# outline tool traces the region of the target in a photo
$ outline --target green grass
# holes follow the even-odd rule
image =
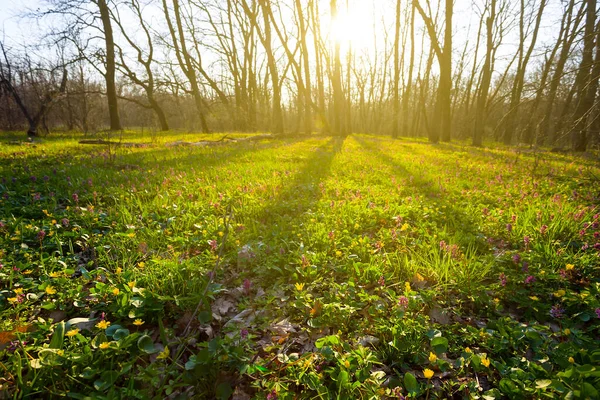
[[[519,152],[506,148],[479,149],[451,144],[430,145],[422,142],[361,135],[338,138],[311,137],[236,143],[217,147],[163,147],[176,140],[194,141],[222,137],[175,133],[158,138],[126,131],[122,140],[149,143],[143,149],[78,145],[82,135],[51,136],[37,144],[0,144],[0,263],[0,368],[5,372],[0,391],[4,396],[37,398],[43,395],[102,398],[229,398],[233,391],[255,398],[400,398],[404,396],[438,398],[597,398],[600,381],[600,276],[599,164],[592,160],[565,155]]]

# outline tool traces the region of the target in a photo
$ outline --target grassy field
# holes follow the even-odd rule
[[[129,133],[123,140],[149,142],[143,149],[77,145],[78,136],[50,138],[41,143],[0,146],[0,398],[63,396],[78,398],[360,399],[365,398],[599,398],[600,378],[600,163],[585,158],[515,149],[484,149],[360,135],[343,138],[304,138],[227,144],[219,147],[166,147],[161,144],[181,139],[191,141],[189,134],[150,139]]]

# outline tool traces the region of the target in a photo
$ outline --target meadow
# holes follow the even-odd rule
[[[139,148],[78,145],[79,136],[51,136],[39,143],[0,143],[0,371],[0,398],[68,397],[78,399],[147,398],[327,399],[480,398],[487,399],[600,398],[600,164],[596,158],[504,147],[483,148],[363,135],[343,137],[304,137],[234,143],[211,147],[164,146],[180,137],[152,138],[126,132],[125,140],[148,143]]]

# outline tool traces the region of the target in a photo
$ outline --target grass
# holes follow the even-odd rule
[[[111,148],[78,145],[79,135],[49,138],[40,143],[15,145],[6,141],[0,145],[0,283],[0,340],[1,396],[18,398],[66,395],[76,398],[250,398],[537,398],[597,398],[600,385],[600,292],[599,164],[592,160],[557,154],[517,152],[507,148],[480,149],[448,144],[435,145],[363,135],[340,138],[304,138],[240,143],[217,147],[163,147],[164,142],[200,140],[206,136],[176,134],[155,139],[127,131],[122,140],[150,143],[144,148]]]

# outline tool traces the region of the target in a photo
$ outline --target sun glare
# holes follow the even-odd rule
[[[345,51],[350,45],[354,49],[363,49],[369,47],[373,42],[373,29],[372,16],[373,12],[372,8],[365,5],[360,5],[356,4],[348,10],[340,10],[336,18],[331,22],[330,31],[330,40],[334,43],[339,43]]]

